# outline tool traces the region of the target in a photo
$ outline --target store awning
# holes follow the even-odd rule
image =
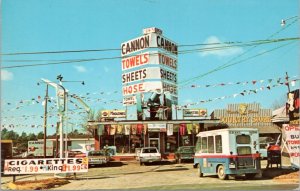
[[[278,128],[280,127],[274,126],[258,126],[260,127],[255,127],[253,128],[257,128],[260,134],[264,134],[277,133],[281,133],[280,129]]]

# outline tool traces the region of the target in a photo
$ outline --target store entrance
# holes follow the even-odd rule
[[[149,138],[149,146],[152,147],[156,147],[159,151],[160,149],[159,138]]]

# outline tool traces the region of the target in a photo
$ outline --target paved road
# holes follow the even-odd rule
[[[78,180],[72,180],[69,184],[52,189],[59,190],[80,190],[103,189],[186,189],[196,189],[227,190],[234,189],[245,190],[243,189],[270,190],[278,189],[285,190],[290,190],[298,188],[299,184],[289,184],[275,181],[271,179],[266,179],[246,180],[242,177],[235,179],[231,179],[224,181],[220,180],[214,176],[207,176],[203,178],[197,177],[197,169],[193,168],[191,163],[179,164],[163,163],[165,164],[156,164],[141,166],[137,163],[130,162],[128,163],[113,163],[113,166],[107,167],[100,167],[90,168],[88,173],[77,175]]]
[[[285,182],[280,182],[270,179],[266,179],[246,180],[241,177],[237,179],[232,178],[229,180],[223,181],[213,176],[207,176],[203,178],[197,177],[197,170],[192,167],[193,163],[175,164],[171,163],[153,164],[144,166],[140,166],[138,162],[113,162],[108,166],[94,167],[90,168],[88,173],[77,174],[77,180],[70,180],[71,183],[60,187],[53,188],[53,190],[81,190],[104,189],[169,189],[167,190],[176,189],[180,189],[184,190],[188,189],[207,190],[251,190],[249,189],[258,190],[292,190],[300,187],[298,184],[292,184]],[[36,176],[37,180],[48,178],[53,178],[53,174],[43,174],[41,175],[25,175],[17,176],[17,181],[26,180],[34,180]],[[1,189],[7,189],[6,183],[12,181],[12,177],[1,177]]]

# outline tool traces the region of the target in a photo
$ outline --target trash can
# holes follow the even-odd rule
[[[267,168],[268,168],[270,164],[271,169],[273,167],[271,166],[275,163],[278,169],[278,165],[279,165],[281,169],[281,150],[279,145],[272,145],[268,147],[267,156],[268,163]]]

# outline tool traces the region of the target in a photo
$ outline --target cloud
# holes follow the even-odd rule
[[[12,80],[14,75],[13,74],[13,73],[6,70],[1,70],[1,80],[4,81]]]
[[[83,66],[74,66],[74,67],[78,72],[82,73],[87,72],[87,69]]]
[[[244,51],[243,49],[239,47],[234,46],[232,47],[219,50],[211,50],[203,52],[199,55],[203,56],[207,56],[211,55],[213,56],[224,57],[236,55],[240,54]],[[210,36],[203,42],[206,44],[213,44],[211,45],[206,45],[202,47],[205,48],[211,48],[223,46],[225,45],[216,44],[218,43],[223,43],[218,37],[214,36]]]

